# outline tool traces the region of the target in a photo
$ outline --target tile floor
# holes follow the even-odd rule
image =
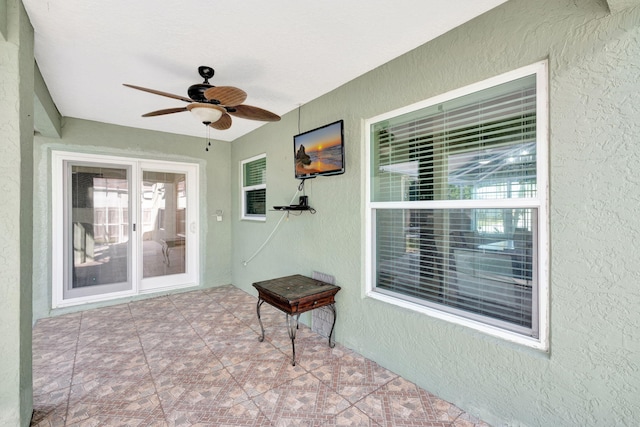
[[[261,312],[266,331],[266,341],[258,342],[259,328],[255,311],[256,298],[232,286],[189,292],[40,320],[33,330],[34,426],[403,426],[488,426],[482,422],[377,364],[338,344],[332,349],[328,347],[327,340],[301,325],[296,338],[296,366],[290,365],[291,344],[286,331],[284,314],[264,303]]]

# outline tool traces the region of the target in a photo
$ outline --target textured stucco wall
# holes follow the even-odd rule
[[[302,107],[300,114],[302,131],[342,118],[345,122],[347,173],[341,176],[319,178],[306,182],[310,205],[317,209],[315,216],[305,213],[283,222],[263,251],[248,265],[242,264],[274,229],[281,213],[269,212],[266,224],[238,221],[239,161],[259,153],[267,152],[267,205],[288,204],[298,182],[293,179],[292,135],[298,133],[297,112],[232,143],[233,283],[251,293],[253,281],[293,273],[311,274],[314,269],[333,275],[342,289],[338,296],[337,340],[495,425],[564,426],[640,425],[640,294],[637,252],[640,189],[636,169],[640,155],[640,8],[611,13],[605,0],[511,0],[492,11]],[[361,120],[545,59],[549,62],[550,112],[550,352],[538,351],[363,297],[364,265],[363,228],[364,144]]]
[[[34,268],[34,319],[108,304],[121,303],[122,299],[103,303],[78,306],[51,311],[51,196],[52,191],[51,176],[51,150],[83,152],[161,160],[195,162],[199,164],[201,178],[199,183],[201,204],[200,231],[200,243],[201,287],[225,285],[231,283],[230,260],[231,234],[230,221],[226,218],[221,222],[215,221],[215,210],[222,209],[225,213],[230,211],[230,178],[229,169],[230,147],[229,142],[215,141],[206,153],[204,139],[136,129],[76,119],[65,118],[61,138],[49,138],[36,135],[34,159],[35,166],[34,245],[34,258],[40,260]],[[147,298],[152,295],[145,295],[135,298]]]
[[[32,175],[33,171],[32,148],[33,108],[33,32],[21,3],[17,1],[2,2],[3,19],[6,41],[0,39],[0,188],[4,201],[0,207],[0,234],[4,238],[0,251],[0,426],[28,426],[30,421],[32,408],[31,344],[31,297],[32,225],[30,220],[32,209]]]

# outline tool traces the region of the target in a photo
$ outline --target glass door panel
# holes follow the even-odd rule
[[[67,197],[65,223],[66,246],[65,251],[68,258],[64,294],[65,298],[89,296],[128,290],[132,288],[130,259],[132,250],[129,233],[130,215],[130,168],[124,167],[67,163]]]
[[[137,159],[58,151],[52,151],[53,190],[52,195],[52,307],[56,308],[135,295],[198,286],[200,276],[199,231],[200,212],[199,193],[199,171],[198,164]]]
[[[143,171],[141,198],[142,223],[141,225],[143,258],[142,262],[143,278],[182,274],[186,272],[186,261],[187,235],[186,231],[187,207],[186,174],[181,173],[150,171]]]

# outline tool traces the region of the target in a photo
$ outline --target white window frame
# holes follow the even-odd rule
[[[247,214],[246,196],[248,192],[258,190],[264,189],[266,194],[267,183],[266,185],[266,162],[264,171],[265,177],[262,184],[250,186],[245,186],[244,177],[244,171],[245,165],[260,159],[265,158],[266,160],[266,153],[263,153],[241,161],[240,164],[240,181],[241,192],[240,196],[241,210],[241,220],[259,221],[266,222],[266,205],[264,214]],[[266,204],[266,198],[265,200],[265,206]]]
[[[110,300],[144,294],[154,293],[199,286],[200,280],[199,197],[199,164],[176,162],[71,152],[54,150],[51,155],[52,185],[52,228],[51,233],[52,291],[52,308],[60,308]],[[190,178],[187,190],[192,196],[189,201],[188,219],[190,238],[187,246],[188,256],[185,273],[153,278],[144,278],[140,265],[142,261],[142,248],[138,239],[132,239],[132,257],[139,262],[131,264],[131,272],[132,288],[125,291],[66,299],[63,294],[65,262],[64,257],[64,215],[65,203],[64,196],[65,174],[64,169],[66,161],[93,162],[101,164],[125,165],[131,168],[131,178],[132,186],[130,196],[133,200],[141,200],[139,184],[144,169],[164,170],[168,172],[185,173]],[[139,203],[134,203],[130,216],[130,227],[141,219]],[[134,232],[130,231],[130,236],[137,236],[139,232]]]
[[[548,152],[549,139],[548,116],[549,107],[548,96],[548,65],[546,60],[498,76],[454,90],[405,107],[370,118],[363,121],[363,133],[365,137],[365,152],[363,169],[365,186],[365,239],[364,243],[365,263],[364,298],[371,298],[456,324],[468,327],[492,336],[547,352],[549,348],[549,273],[548,204],[549,197],[548,172],[549,157]],[[531,321],[537,322],[539,334],[538,339],[467,318],[376,291],[374,281],[376,276],[375,243],[375,212],[377,208],[390,207],[401,209],[425,207],[436,208],[455,208],[466,207],[462,201],[433,201],[427,206],[419,206],[414,202],[371,202],[371,179],[372,154],[371,149],[372,138],[371,131],[372,124],[444,102],[527,76],[536,75],[537,98],[536,103],[537,177],[537,199],[532,206],[530,200],[527,205],[517,199],[505,200],[486,206],[499,207],[501,202],[504,208],[535,207],[538,211],[537,225],[538,229],[537,242],[538,251],[537,274],[538,280],[537,295],[538,311]],[[476,204],[474,208],[480,207]]]

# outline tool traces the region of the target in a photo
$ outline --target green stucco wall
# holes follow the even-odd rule
[[[31,418],[32,406],[31,339],[31,276],[32,254],[32,185],[33,163],[32,151],[33,107],[33,31],[21,3],[13,0],[3,1],[0,47],[0,186],[3,196],[3,202],[0,207],[0,235],[4,238],[0,251],[0,426],[28,426]]]
[[[337,340],[494,425],[561,426],[640,425],[640,262],[638,258],[640,179],[637,170],[640,153],[640,7],[611,13],[603,0],[511,0],[501,6],[300,108],[300,130],[304,131],[343,118],[345,123],[347,171],[345,175],[308,180],[306,192],[317,213],[294,216],[283,222],[263,250],[248,264],[243,263],[262,245],[283,214],[268,211],[266,224],[239,220],[239,161],[260,153],[267,153],[267,206],[289,203],[299,183],[293,177],[292,136],[299,132],[297,111],[234,142],[231,154],[233,255],[231,260],[233,283],[252,294],[251,282],[294,273],[310,274],[315,270],[334,275],[339,285]],[[548,58],[550,102],[550,352],[540,352],[364,297],[364,141],[362,120],[526,65]]]
[[[34,266],[34,286],[33,297],[34,319],[111,304],[123,303],[123,299],[102,303],[51,310],[52,291],[51,286],[52,271],[51,266],[51,195],[53,191],[51,181],[51,151],[55,150],[129,157],[196,163],[200,164],[200,243],[201,286],[206,287],[225,285],[231,283],[230,259],[231,225],[227,215],[222,222],[215,221],[215,211],[219,209],[226,213],[230,212],[230,176],[229,172],[230,142],[212,141],[212,146],[205,152],[205,139],[136,129],[77,119],[64,118],[61,138],[52,138],[36,135],[34,146],[35,179],[34,230],[34,258],[42,261]],[[129,299],[147,298],[154,295],[145,295]]]
[[[51,251],[50,149],[64,149],[105,154],[197,161],[202,166],[202,286],[216,286],[231,282],[253,294],[252,281],[293,273],[311,274],[315,270],[334,275],[339,283],[337,340],[494,425],[565,426],[640,425],[640,263],[637,258],[639,189],[637,167],[640,156],[640,7],[609,11],[604,0],[512,0],[480,17],[306,105],[292,113],[230,144],[219,142],[206,154],[201,139],[145,131],[66,118],[59,139],[36,136],[31,154],[33,121],[33,33],[19,1],[0,1],[7,12],[6,29],[0,25],[0,131],[5,201],[0,209],[0,223],[5,241],[0,259],[0,425],[28,425],[31,409],[31,287],[33,282],[33,319],[50,315]],[[550,351],[546,353],[525,348],[464,328],[363,297],[364,282],[364,145],[362,120],[522,66],[548,58],[550,74]],[[269,211],[267,223],[239,221],[239,161],[261,153],[267,153],[268,206],[290,203],[299,182],[293,179],[292,135],[340,119],[346,120],[347,172],[343,175],[309,180],[305,191],[317,213],[288,217],[252,261],[244,265],[274,229],[282,214]],[[221,224],[212,215],[218,208],[226,212]]]

